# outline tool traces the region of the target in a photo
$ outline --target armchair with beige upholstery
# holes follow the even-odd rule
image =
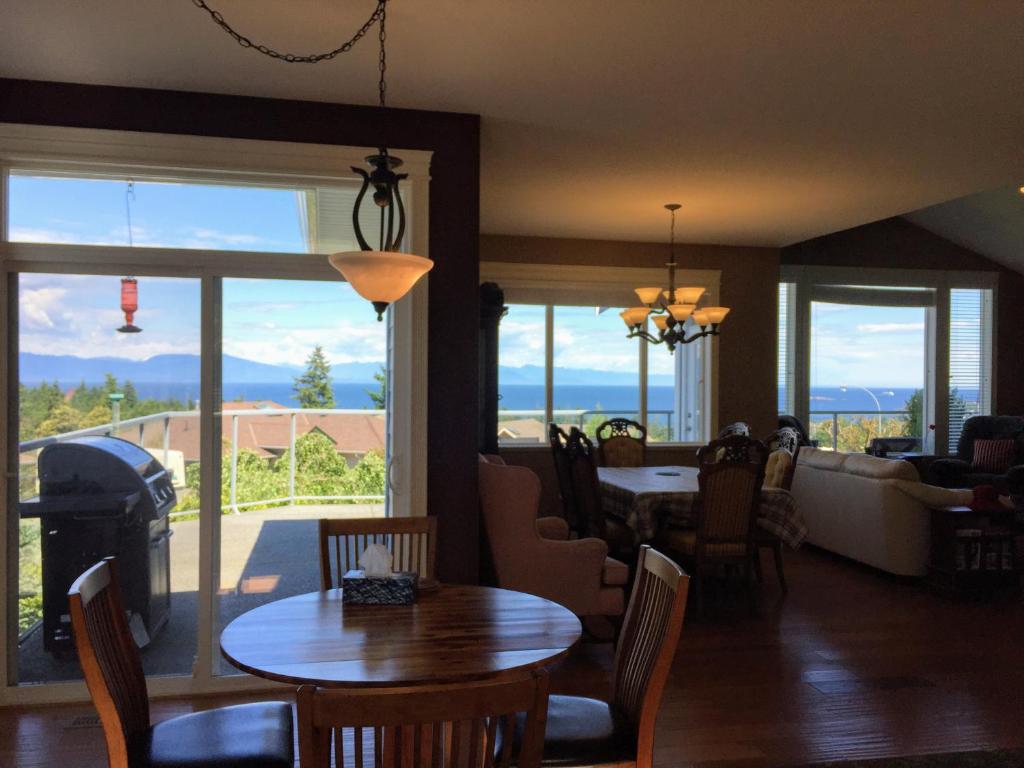
[[[528,468],[494,463],[482,458],[479,467],[479,490],[485,532],[499,586],[540,596],[557,602],[580,616],[620,616],[624,611],[624,588],[630,574],[625,564],[608,557],[608,545],[598,538],[569,539],[568,525],[560,518],[537,518],[542,486],[537,475]]]

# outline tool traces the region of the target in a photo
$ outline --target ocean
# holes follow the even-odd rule
[[[913,388],[870,387],[866,389],[833,387],[813,387],[811,391],[811,411],[850,411],[874,414],[879,408],[883,411],[902,411],[914,392]],[[637,388],[628,386],[556,385],[553,395],[555,409],[576,409],[621,412],[635,411],[638,407]],[[226,382],[223,386],[223,400],[269,400],[291,408],[299,406],[290,383]],[[509,385],[500,387],[499,407],[504,410],[544,410],[545,393],[543,385]],[[199,395],[199,383],[157,383],[135,382],[136,388],[142,398],[196,400]],[[374,407],[368,392],[378,390],[375,382],[334,384],[335,407],[357,409]],[[673,387],[653,386],[648,388],[648,408],[652,411],[673,409]],[[960,391],[968,402],[976,397],[975,392]]]

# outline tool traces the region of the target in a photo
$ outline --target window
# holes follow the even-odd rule
[[[484,279],[498,283],[504,289],[508,311],[499,326],[499,442],[505,445],[525,444],[547,445],[547,422],[582,429],[593,438],[597,425],[610,418],[623,417],[646,423],[649,442],[705,442],[710,432],[711,338],[679,346],[673,355],[663,345],[651,345],[639,339],[630,339],[619,315],[620,308],[636,301],[629,286],[664,280],[664,274],[656,270],[570,268],[532,265],[486,264],[481,268]],[[717,273],[693,272],[678,279],[709,286],[708,301],[717,296]]]
[[[951,289],[950,294],[949,374],[949,427],[948,448],[951,454],[956,451],[964,421],[972,416],[991,413],[992,291],[977,289]]]
[[[0,396],[18,405],[0,447],[18,482],[1,481],[8,511],[40,493],[38,457],[44,446],[91,434],[118,436],[146,449],[169,470],[177,497],[157,556],[168,557],[168,586],[152,594],[170,605],[163,622],[131,619],[154,694],[234,686],[223,679],[216,642],[222,621],[262,601],[318,588],[314,518],[336,515],[425,514],[425,412],[420,398],[424,379],[425,284],[391,307],[383,324],[319,253],[354,248],[349,210],[358,188],[346,170],[368,152],[364,149],[0,125],[0,233],[0,304],[15,321],[3,324],[3,343],[20,361],[0,383]],[[86,695],[75,656],[55,656],[43,641],[41,582],[47,559],[39,518],[0,515],[0,532],[20,556],[2,579],[6,602],[20,613],[3,640],[8,664],[0,664],[0,703]],[[408,171],[409,247],[425,253],[428,153],[403,152]],[[129,274],[138,282],[137,333],[117,333],[122,323],[121,278]],[[122,582],[145,572],[122,561]],[[68,680],[67,695],[45,684]],[[89,157],[72,154],[85,142]]]
[[[917,438],[919,451],[944,453],[955,449],[964,419],[991,408],[991,366],[992,306],[997,276],[987,273],[946,273],[904,270],[875,270],[866,282],[861,271],[838,268],[784,267],[779,291],[778,376],[780,412],[795,413],[807,423],[811,437],[826,449],[861,452],[874,436]]]

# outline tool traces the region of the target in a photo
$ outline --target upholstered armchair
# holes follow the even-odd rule
[[[630,572],[625,564],[608,557],[608,545],[600,538],[569,539],[568,525],[560,518],[537,518],[542,486],[537,475],[529,468],[493,463],[482,458],[479,467],[479,490],[485,532],[499,586],[536,595],[558,602],[580,616],[620,616],[624,611],[624,588]]]
[[[982,485],[994,485],[1000,493],[1021,493],[1020,485],[1024,478],[1024,417],[1010,416],[974,416],[965,421],[958,443],[956,457],[935,460],[930,466],[928,472],[928,484],[949,488],[967,488]],[[977,441],[989,441],[982,444]]]

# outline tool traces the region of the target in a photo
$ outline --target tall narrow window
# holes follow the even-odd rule
[[[951,289],[950,294],[949,376],[949,450],[955,453],[965,420],[976,415],[988,414],[991,406],[990,360],[991,356],[991,291],[983,289]]]
[[[795,317],[795,285],[791,283],[780,283],[778,295],[778,338],[777,383],[778,410],[779,414],[793,414],[795,410],[794,375],[794,353],[793,344],[795,335],[792,331]]]

